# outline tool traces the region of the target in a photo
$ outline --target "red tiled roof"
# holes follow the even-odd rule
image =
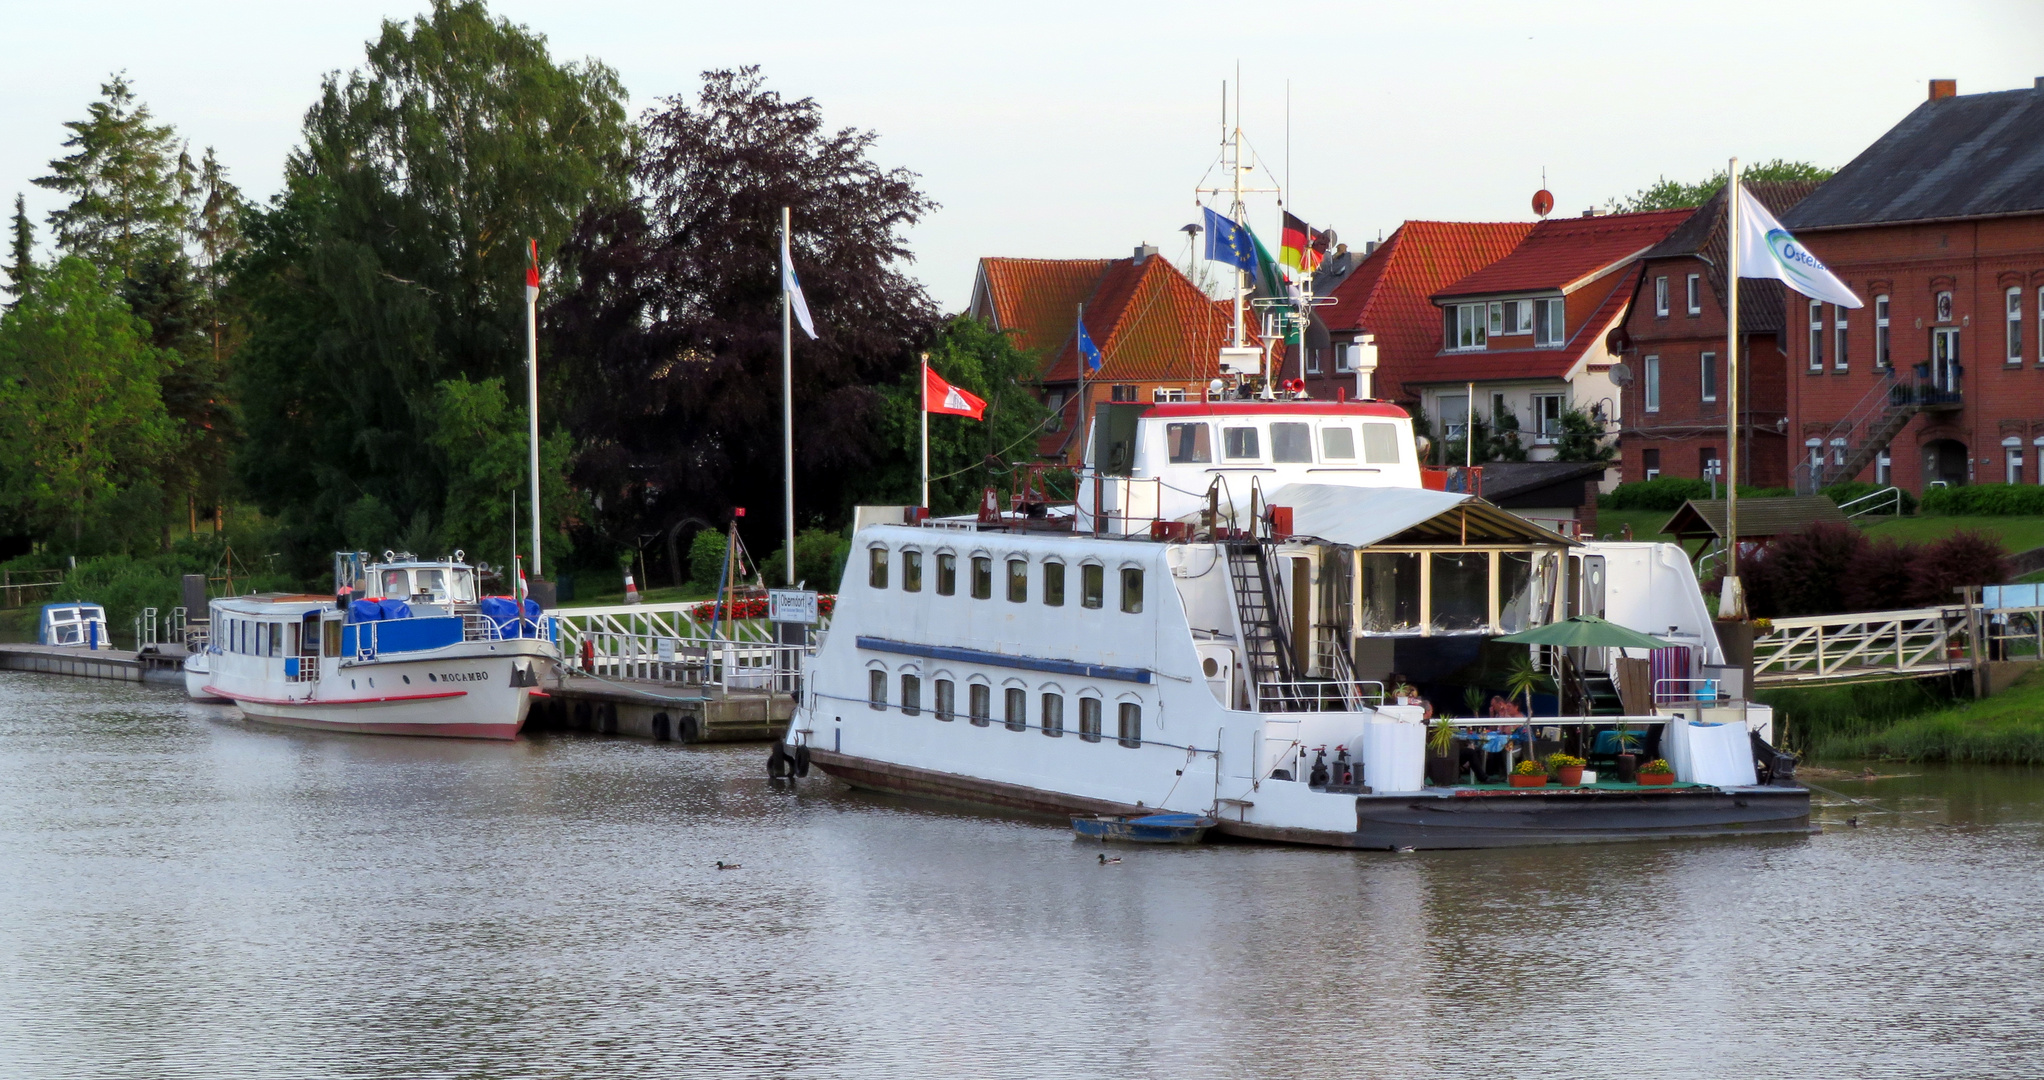
[[[1404,397],[1402,381],[1418,372],[1441,350],[1442,316],[1429,298],[1436,290],[1510,254],[1534,226],[1531,222],[1482,223],[1407,221],[1333,290],[1334,304],[1317,310],[1322,322],[1333,332],[1365,331],[1374,334],[1379,353],[1374,392],[1384,398]]]
[[[1531,290],[1566,290],[1660,243],[1695,212],[1691,208],[1582,218],[1554,218],[1535,224],[1511,253],[1432,293],[1433,298],[1465,297]]]
[[[1084,304],[1087,333],[1103,355],[1102,369],[1085,373],[1087,381],[1205,381],[1218,376],[1218,351],[1228,341],[1233,308],[1215,304],[1167,260],[1153,256],[1138,264],[1131,259],[1113,260]],[[1076,381],[1079,372],[1076,342],[1070,333],[1042,372],[1043,382],[1052,383]]]
[[[1609,293],[1564,346],[1558,348],[1457,352],[1442,352],[1424,364],[1421,371],[1406,376],[1406,382],[1413,385],[1437,383],[1481,382],[1514,379],[1564,379],[1577,362],[1595,345],[1600,342],[1622,316],[1632,296],[1640,271],[1637,261],[1613,282]]]
[[[1077,304],[1085,301],[1114,260],[1104,259],[1029,259],[988,257],[980,259],[980,275],[996,328],[1014,331],[1015,343],[1024,350],[1048,354],[1072,335]]]

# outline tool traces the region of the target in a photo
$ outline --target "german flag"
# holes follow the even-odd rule
[[[1321,239],[1322,234],[1289,212],[1283,215],[1281,240],[1280,263],[1296,271],[1311,272],[1318,267],[1324,255],[1324,244]]]

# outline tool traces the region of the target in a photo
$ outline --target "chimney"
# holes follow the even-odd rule
[[[1593,218],[1602,215],[1601,209],[1594,207],[1583,210],[1581,216],[1584,218]]]
[[[1364,249],[1364,253],[1366,257],[1375,253],[1379,246],[1380,241],[1373,240],[1365,241]]]
[[[1133,262],[1137,265],[1142,265],[1148,258],[1158,254],[1158,248],[1145,242],[1135,247],[1133,255]]]
[[[2044,76],[2040,76],[2035,79],[2035,88],[2039,90],[2044,90]]]
[[[1956,79],[1931,79],[1929,83],[1928,101],[1936,101],[1957,96]]]

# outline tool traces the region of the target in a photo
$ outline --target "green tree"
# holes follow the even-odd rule
[[[23,295],[35,274],[33,225],[26,214],[24,197],[18,192],[10,225],[9,253],[11,261],[3,268],[7,278],[7,293],[18,299]]]
[[[1616,458],[1617,448],[1615,441],[1610,440],[1603,424],[1599,419],[1579,409],[1570,408],[1561,414],[1561,435],[1557,443],[1555,460],[1569,462],[1610,462]]]
[[[932,513],[958,513],[975,507],[985,486],[1006,486],[1014,474],[1010,462],[1031,460],[1050,413],[1025,384],[1038,373],[1038,360],[1015,346],[1010,336],[964,314],[942,322],[928,348],[932,371],[987,402],[983,420],[935,414],[929,420]],[[889,453],[865,487],[878,497],[913,504],[920,501],[920,366],[884,389],[879,428]]]
[[[60,259],[0,320],[0,496],[16,514],[47,533],[66,526],[76,543],[93,516],[123,488],[146,483],[174,436],[158,390],[164,362],[125,303],[101,283],[98,270],[76,256]]]
[[[1607,205],[1613,212],[1627,213],[1701,206],[1725,186],[1729,172],[1719,170],[1699,183],[1685,183],[1661,177],[1656,183],[1627,196],[1610,200]],[[1825,181],[1837,171],[1807,163],[1775,159],[1745,167],[1741,171],[1742,183],[1781,181]]]
[[[341,512],[365,495],[374,495],[399,520],[444,516],[448,482],[445,460],[417,452],[434,444],[439,384],[454,378],[522,385],[526,237],[536,237],[546,261],[588,205],[623,199],[632,142],[621,85],[601,63],[555,63],[541,36],[490,15],[482,3],[440,0],[410,24],[386,21],[359,71],[329,77],[304,123],[305,144],[287,162],[285,190],[266,211],[244,218],[251,248],[239,261],[234,288],[250,307],[252,333],[236,355],[234,385],[252,450],[239,458],[238,471],[264,509],[284,515],[297,539],[314,550],[338,539]]]
[[[496,378],[475,382],[460,378],[441,382],[434,401],[432,443],[442,458],[448,481],[445,506],[436,535],[445,549],[462,548],[474,555],[509,566],[511,554],[530,554],[529,451],[525,411],[511,408],[503,381]],[[573,439],[559,430],[541,443],[541,497],[543,554],[552,566],[572,553],[568,525],[582,515],[581,501],[566,480]],[[513,508],[517,513],[518,548],[511,548]]]
[[[88,118],[64,124],[73,134],[62,144],[75,153],[51,162],[51,174],[33,181],[72,200],[48,216],[59,248],[121,277],[133,276],[138,262],[147,257],[166,258],[181,249],[186,219],[184,198],[191,167],[171,126],[155,124],[151,110],[135,96],[125,76],[117,73],[101,86],[101,99],[88,106]]]

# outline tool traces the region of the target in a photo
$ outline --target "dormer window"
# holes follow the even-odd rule
[[[1444,339],[1447,348],[1452,350],[1481,349],[1487,347],[1488,331],[1488,304],[1477,303],[1456,305],[1445,309],[1445,334]]]
[[[1563,298],[1556,297],[1532,302],[1536,309],[1535,331],[1536,337],[1535,346],[1558,346],[1565,343],[1565,308]]]

